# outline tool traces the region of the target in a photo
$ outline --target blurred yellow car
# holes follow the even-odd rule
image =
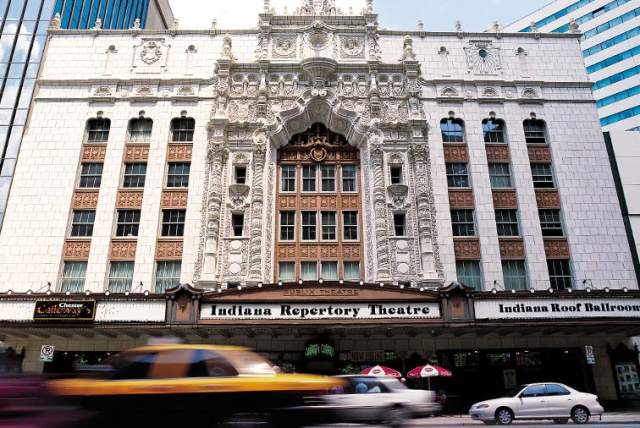
[[[309,396],[328,393],[330,389],[341,386],[342,381],[329,377],[295,374],[282,374],[266,360],[245,348],[226,346],[176,344],[146,346],[119,353],[110,362],[111,369],[98,376],[50,381],[48,387],[55,396],[66,398],[93,414],[87,425],[94,427],[124,423],[127,427],[139,422],[148,425],[154,421],[162,426],[175,423],[206,421],[208,425],[241,427],[254,426],[300,426],[322,421],[323,415],[316,412],[312,414],[301,413]]]

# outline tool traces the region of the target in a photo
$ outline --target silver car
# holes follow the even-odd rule
[[[513,396],[479,402],[471,407],[469,413],[472,419],[481,421],[488,425],[498,424],[507,426],[517,419],[552,419],[555,423],[562,424],[567,423],[570,418],[577,424],[586,424],[592,416],[602,416],[604,409],[600,404],[596,395],[580,392],[560,383],[538,383],[522,386]]]

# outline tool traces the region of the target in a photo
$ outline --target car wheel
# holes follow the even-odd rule
[[[498,409],[497,410],[495,414],[495,422],[499,425],[509,425],[513,422],[514,416],[512,411],[508,408],[503,407]]]
[[[248,414],[234,414],[221,420],[218,424],[218,428],[271,428],[272,424],[268,415],[252,414],[246,413]]]
[[[568,423],[568,419],[564,418],[558,418],[560,419],[555,419],[552,421],[556,424],[566,424]]]
[[[385,425],[394,428],[401,428],[406,425],[407,421],[410,416],[408,410],[401,406],[394,406],[386,411],[385,417],[383,423]]]
[[[588,409],[582,406],[577,406],[572,410],[571,414],[571,418],[575,424],[585,424],[589,422],[590,416]]]

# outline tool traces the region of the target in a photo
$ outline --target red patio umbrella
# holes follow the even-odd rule
[[[426,364],[426,365],[416,367],[406,375],[410,378],[427,378],[428,382],[428,387],[430,390],[430,377],[452,377],[452,373],[448,370],[439,366],[435,365]]]
[[[361,371],[361,374],[366,375],[370,375],[374,376],[383,377],[387,376],[399,378],[401,377],[401,373],[391,368],[379,365],[367,368]]]

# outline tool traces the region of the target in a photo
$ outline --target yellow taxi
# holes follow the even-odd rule
[[[260,427],[271,426],[301,426],[322,421],[322,414],[305,414],[307,400],[341,386],[342,380],[322,376],[278,373],[277,368],[261,357],[245,348],[228,346],[174,344],[145,346],[120,353],[112,358],[109,369],[100,375],[50,381],[48,387],[54,395],[74,402],[92,415],[86,426],[133,426],[141,422],[146,427],[153,423],[165,426],[186,422],[205,422],[206,426]]]

